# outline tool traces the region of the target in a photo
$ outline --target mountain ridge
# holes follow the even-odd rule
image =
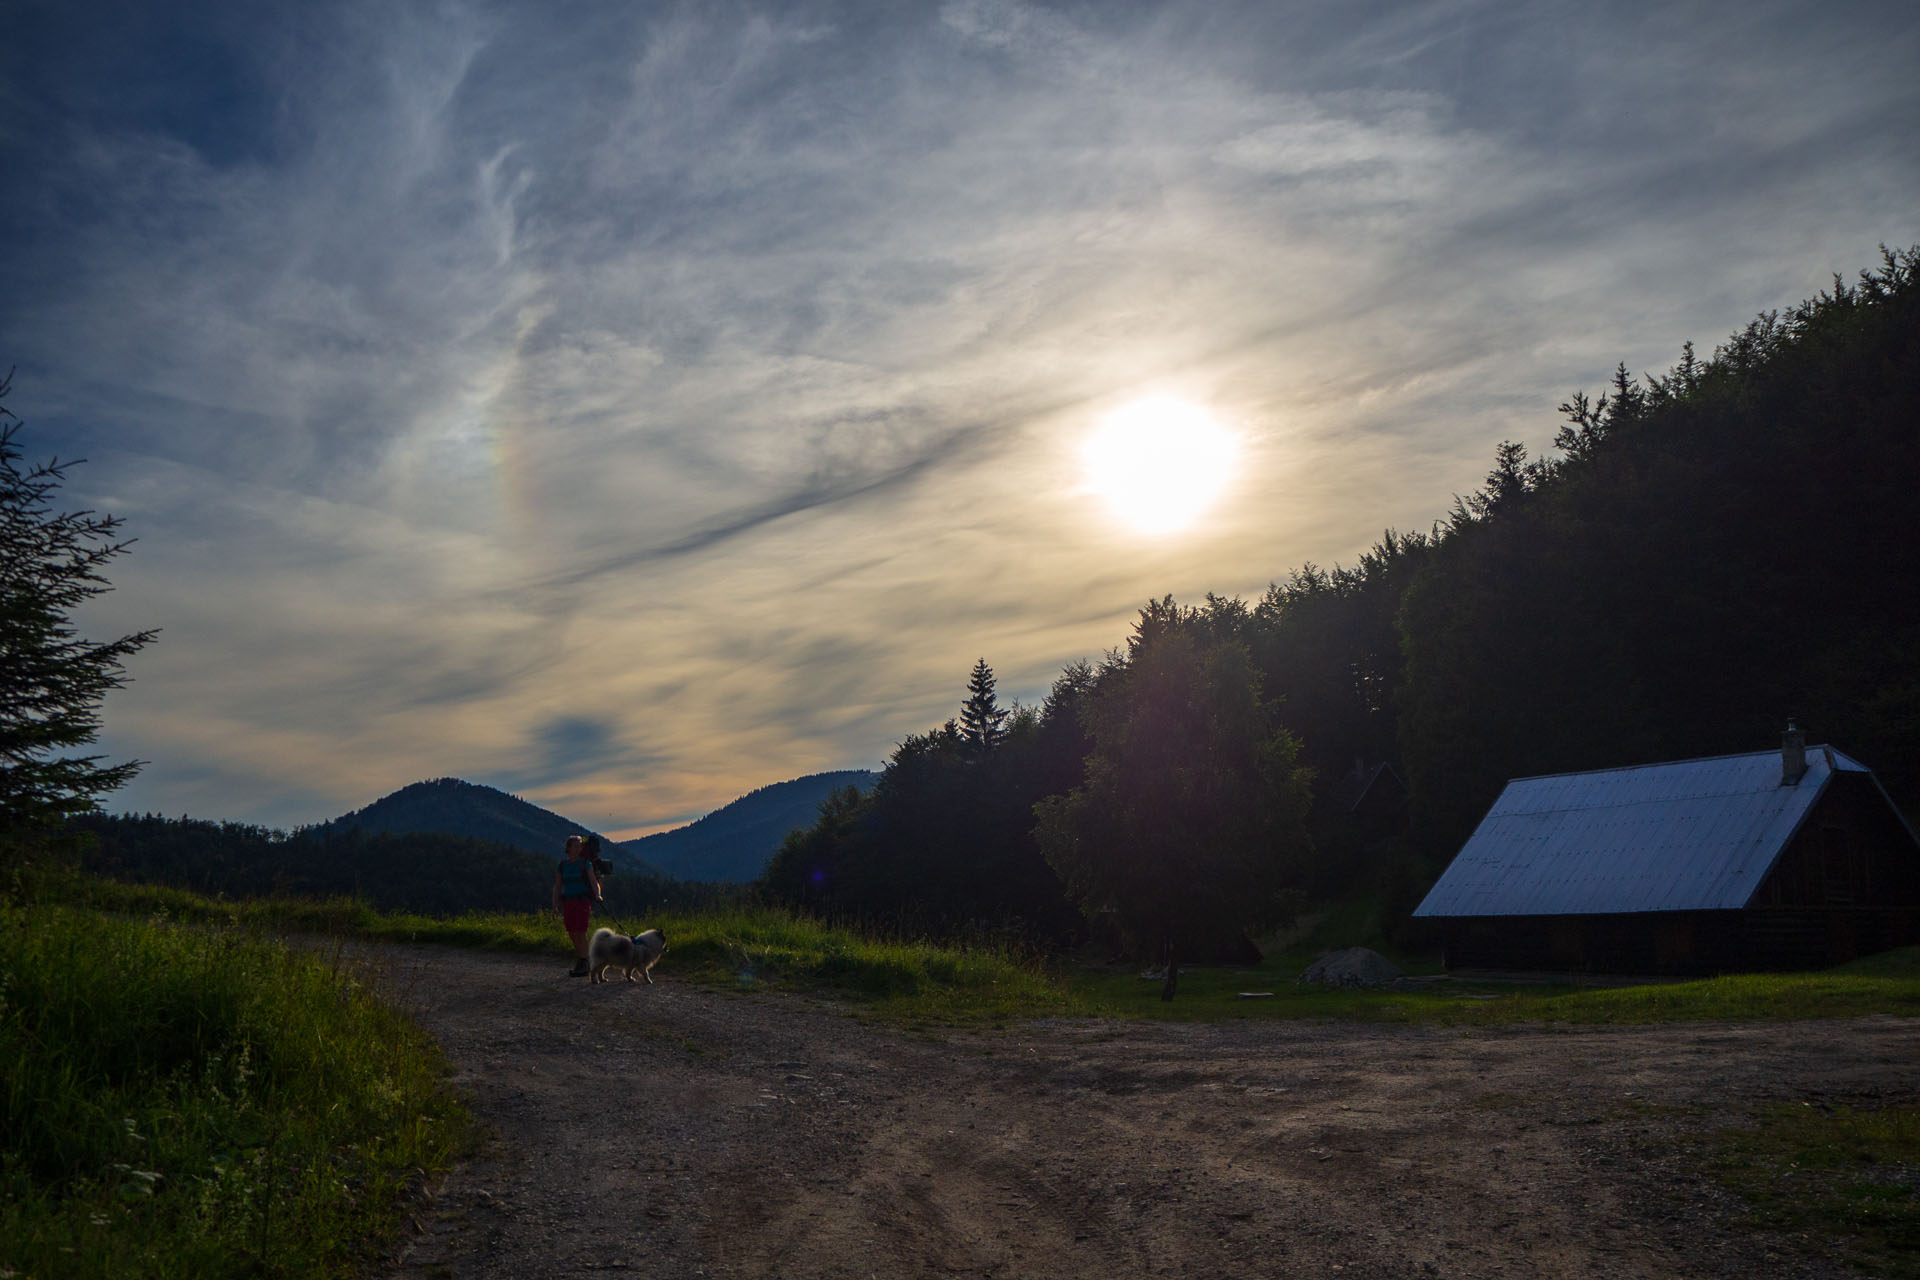
[[[487,840],[555,858],[562,856],[568,835],[592,833],[591,828],[496,788],[450,776],[407,784],[363,807],[319,825],[320,834],[347,828],[396,834],[435,833]]]
[[[682,880],[738,883],[756,879],[790,830],[810,825],[827,794],[848,785],[869,789],[879,774],[864,770],[842,770],[809,775],[755,789],[683,827],[624,842],[606,841],[608,853],[619,867],[633,873],[663,875]],[[568,835],[594,833],[592,828],[493,787],[451,776],[411,783],[360,808],[311,828],[319,836],[350,828],[397,834],[431,833],[488,840],[558,859]]]

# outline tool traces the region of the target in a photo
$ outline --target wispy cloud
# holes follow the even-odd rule
[[[1299,562],[1349,559],[1386,525],[1420,527],[1480,475],[1495,440],[1551,436],[1553,403],[1624,361],[1647,369],[1870,260],[1875,243],[1920,240],[1919,20],[1894,6],[1672,8],[1409,3],[1362,15],[1307,5],[1065,6],[962,0],[943,5],[533,5],[182,9],[113,41],[48,8],[0,58],[0,154],[21,196],[0,225],[10,291],[0,333],[32,431],[91,458],[76,495],[123,513],[141,541],[89,628],[167,627],[108,706],[108,749],[154,760],[126,804],[289,823],[329,816],[414,778],[451,774],[509,783],[611,831],[679,821],[753,786],[812,769],[875,764],[897,739],[952,713],[972,659],[985,653],[1009,690],[1035,697],[1062,663],[1118,644],[1137,604],[1162,592],[1253,591]],[[1074,445],[1104,411],[1150,390],[1203,398],[1245,441],[1243,472],[1216,516],[1184,540],[1151,544],[1112,526],[1078,480]]]

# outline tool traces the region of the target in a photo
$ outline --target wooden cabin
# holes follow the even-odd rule
[[[1897,946],[1920,943],[1920,842],[1868,768],[1830,746],[1809,746],[1791,727],[1782,750],[1513,780],[1413,914],[1440,924],[1449,967],[1683,974],[1820,968]]]

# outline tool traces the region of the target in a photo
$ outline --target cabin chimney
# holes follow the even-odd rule
[[[1782,743],[1782,786],[1796,785],[1807,771],[1805,735],[1790,718]]]

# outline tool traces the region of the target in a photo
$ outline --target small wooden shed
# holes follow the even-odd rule
[[[1626,973],[1697,973],[1818,968],[1893,947],[1920,943],[1920,842],[1868,768],[1830,746],[1807,746],[1791,728],[1783,750],[1512,780],[1414,914],[1441,925],[1449,968],[1547,969]]]

